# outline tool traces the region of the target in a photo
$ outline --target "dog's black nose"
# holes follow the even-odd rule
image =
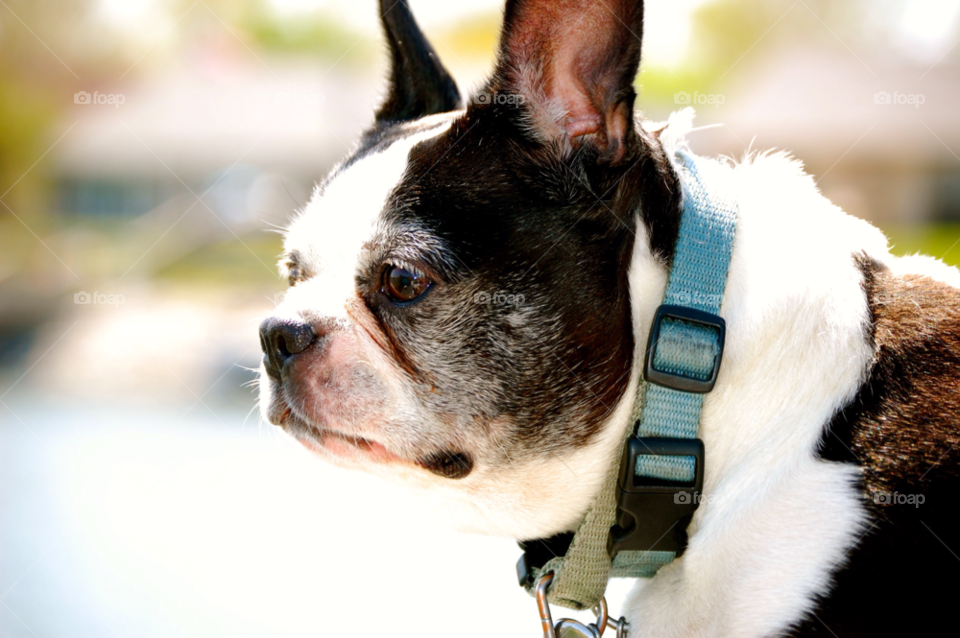
[[[311,343],[315,336],[313,328],[309,324],[293,319],[272,317],[264,320],[260,325],[260,334],[261,346],[265,356],[264,361],[267,372],[275,379],[280,380],[280,375],[283,364],[290,357],[305,350]]]

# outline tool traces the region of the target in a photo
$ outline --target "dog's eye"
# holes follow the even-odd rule
[[[393,301],[402,303],[414,301],[426,292],[433,282],[429,278],[399,266],[390,266],[384,271],[383,283],[381,291]]]
[[[299,266],[295,265],[288,265],[288,283],[291,287],[295,285],[302,280],[302,274]]]
[[[299,251],[293,250],[286,255],[286,259],[283,265],[286,271],[289,286],[294,286],[307,278],[307,274],[301,265]]]

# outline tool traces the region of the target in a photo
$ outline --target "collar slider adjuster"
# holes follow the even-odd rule
[[[725,321],[717,315],[681,305],[663,304],[657,309],[647,343],[643,377],[648,382],[676,390],[694,393],[709,393],[714,387],[722,359],[726,330]]]

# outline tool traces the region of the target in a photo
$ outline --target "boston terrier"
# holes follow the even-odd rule
[[[324,459],[401,481],[439,501],[461,529],[526,540],[575,531],[599,493],[629,428],[648,334],[673,262],[684,201],[677,152],[686,149],[687,113],[655,126],[636,115],[635,90],[644,26],[641,0],[507,0],[495,69],[482,89],[465,99],[418,28],[404,0],[382,0],[380,10],[391,61],[387,94],[354,151],[320,184],[287,229],[281,267],[291,286],[280,306],[259,327],[264,356],[260,374],[261,413]],[[826,201],[800,163],[784,153],[752,153],[738,163],[712,160],[737,202],[737,229],[720,314],[726,322],[725,352],[714,390],[704,397],[699,432],[706,454],[702,502],[689,525],[686,552],[651,578],[639,580],[624,609],[630,637],[929,636],[954,624],[960,557],[960,272],[928,257],[893,257],[883,233]]]

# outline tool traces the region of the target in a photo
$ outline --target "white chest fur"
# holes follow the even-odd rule
[[[832,415],[854,396],[871,362],[872,352],[863,332],[869,315],[853,255],[863,251],[880,260],[889,259],[884,235],[868,224],[848,216],[821,197],[799,164],[780,154],[759,156],[728,170],[740,204],[738,231],[722,310],[728,329],[724,361],[716,389],[705,400],[700,433],[706,447],[704,500],[691,525],[690,544],[684,556],[649,581],[639,583],[625,610],[634,637],[767,636],[783,630],[812,607],[816,595],[829,590],[831,574],[868,526],[855,485],[855,467],[821,461],[816,456],[817,444]],[[646,247],[638,243],[630,276],[638,344],[644,344],[647,325],[660,298],[654,291],[663,283],[663,271],[652,272]]]

